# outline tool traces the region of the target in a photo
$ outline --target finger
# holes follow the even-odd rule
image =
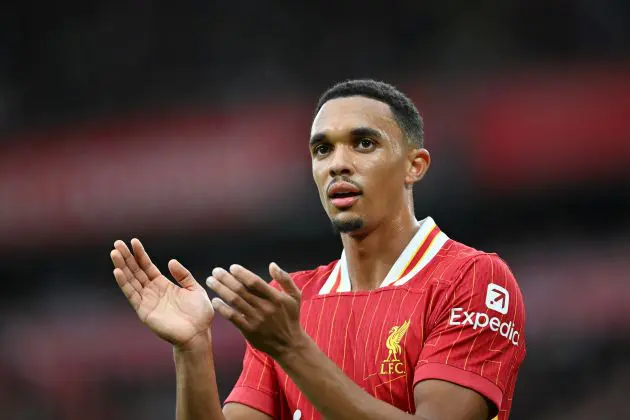
[[[235,265],[233,265],[228,272],[221,268],[215,268],[212,273],[214,277],[218,279],[226,286],[243,298],[247,303],[256,308],[261,307],[267,299],[248,287],[246,283],[239,278],[235,274],[232,269]],[[254,278],[258,277],[254,274],[250,273]]]
[[[227,281],[227,278],[231,278],[231,281],[238,283],[230,274],[220,269],[216,269],[212,271],[215,276],[208,277],[207,282],[208,287],[214,291],[220,298],[230,306],[248,317],[255,318],[259,317],[258,311],[253,307],[240,295],[231,289],[226,285]]]
[[[230,271],[237,280],[246,286],[249,291],[254,295],[270,301],[275,304],[279,304],[281,300],[281,293],[251,271],[237,264],[233,264],[230,268]]]
[[[140,268],[134,256],[124,242],[120,240],[114,242],[114,247],[120,252],[124,259],[128,268],[142,285],[147,284],[150,280],[146,273]]]
[[[154,279],[161,275],[159,269],[154,265],[145,249],[144,248],[140,240],[134,237],[131,241],[131,245],[136,259],[139,266],[147,275],[150,280]]]
[[[115,268],[121,270],[125,277],[127,283],[132,287],[140,294],[143,288],[143,287],[137,279],[129,269],[123,257],[119,251],[117,249],[110,251],[110,256],[112,260],[113,264]]]
[[[213,298],[211,302],[215,312],[217,312],[226,319],[233,323],[239,330],[244,331],[251,331],[251,327],[242,313],[240,313],[231,307],[219,298]]]
[[[202,288],[194,278],[190,272],[178,261],[174,259],[171,259],[168,264],[169,271],[178,283],[180,285],[184,288],[190,290],[194,290]]]
[[[288,273],[280,268],[275,262],[272,262],[269,267],[269,271],[271,276],[280,284],[285,292],[290,296],[299,301],[301,297],[301,290],[297,287]]]
[[[140,305],[141,301],[141,296],[135,288],[131,284],[128,279],[120,268],[115,268],[113,272],[116,281],[123,293],[127,298],[132,307],[137,310]]]

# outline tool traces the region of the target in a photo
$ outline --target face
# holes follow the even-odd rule
[[[315,118],[312,126],[310,146],[313,175],[323,207],[338,231],[359,233],[370,230],[386,218],[395,216],[401,212],[410,210],[410,186],[422,178],[429,166],[429,156],[425,149],[415,149],[408,145],[387,104],[368,98],[356,96],[330,100],[324,104]]]

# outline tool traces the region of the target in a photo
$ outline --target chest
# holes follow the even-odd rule
[[[304,329],[326,355],[341,368],[344,373],[371,395],[409,412],[413,412],[413,374],[424,340],[427,303],[425,293],[408,289],[393,288],[363,293],[338,293],[316,297],[302,302],[301,323]],[[290,380],[284,377],[284,388],[289,404],[302,405],[304,398]]]

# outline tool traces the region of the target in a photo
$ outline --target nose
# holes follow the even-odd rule
[[[335,177],[343,175],[352,175],[354,172],[353,166],[352,157],[351,153],[344,147],[338,147],[334,150],[330,164],[329,169],[329,173],[331,177]]]

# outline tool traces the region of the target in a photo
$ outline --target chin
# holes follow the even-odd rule
[[[355,215],[347,215],[339,215],[331,220],[333,229],[335,233],[355,233],[361,230],[365,225],[363,218]]]

